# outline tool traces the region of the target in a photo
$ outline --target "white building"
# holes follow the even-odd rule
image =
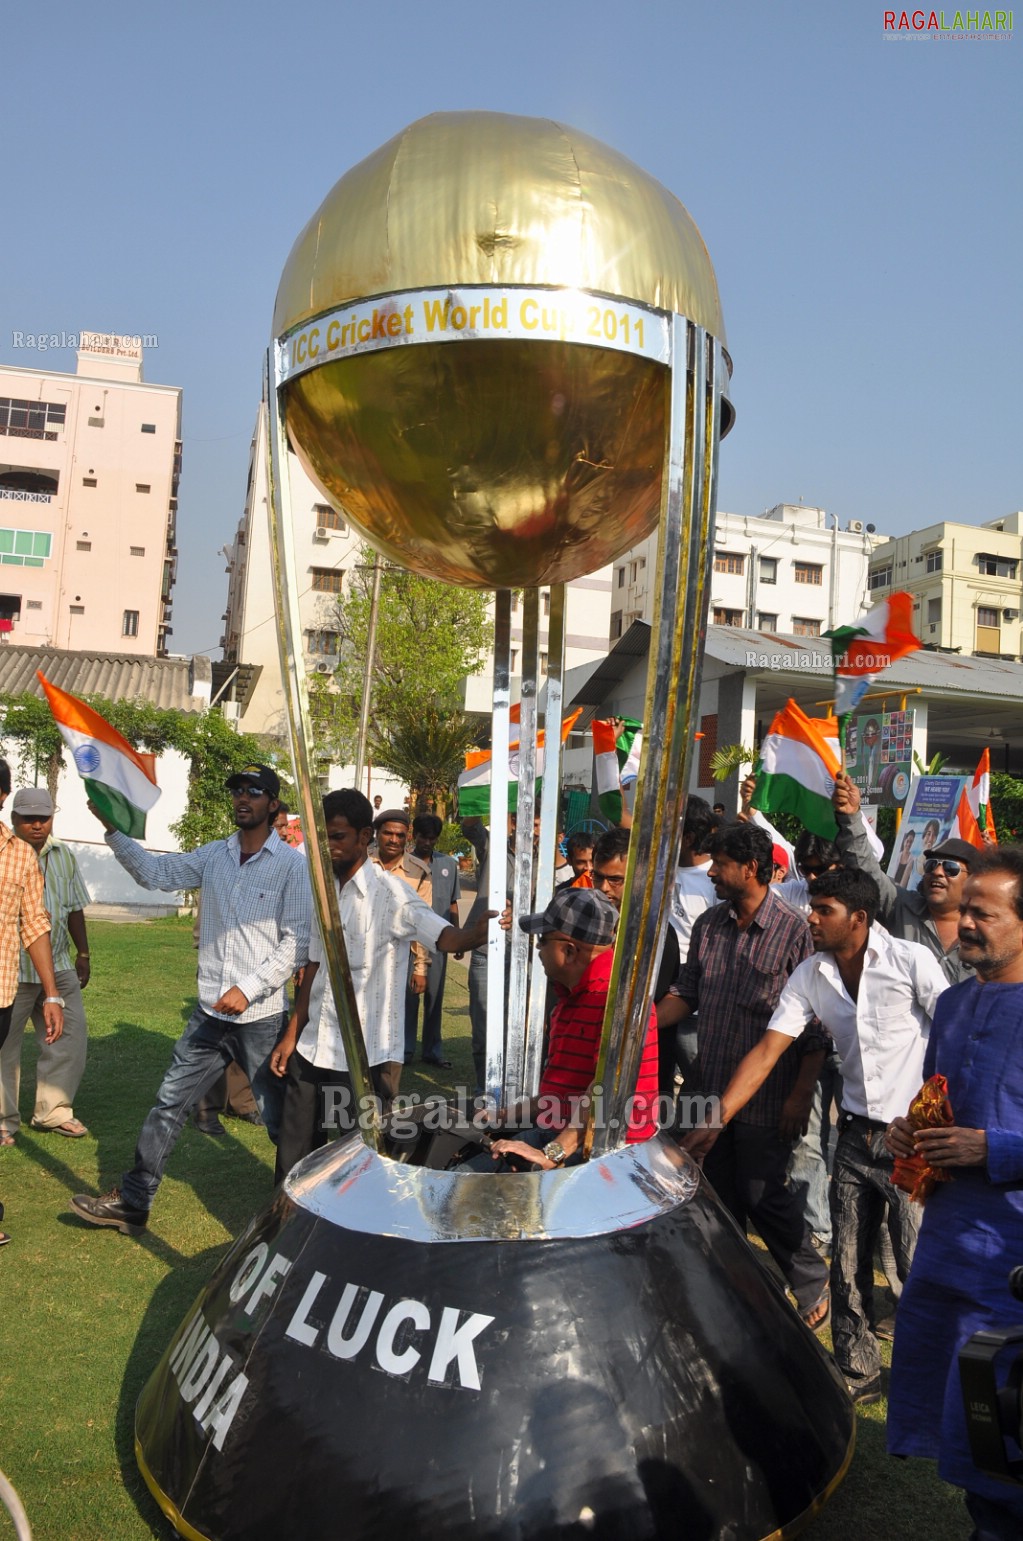
[[[810,638],[859,616],[868,604],[868,574],[872,549],[886,539],[861,520],[852,520],[839,530],[837,518],[818,508],[783,503],[756,517],[721,512],[717,515],[709,623]],[[613,645],[635,620],[653,621],[656,532],[614,563],[610,633]]]
[[[142,382],[142,340],[109,334],[81,333],[75,375],[49,372],[23,366],[0,366],[0,611],[0,636],[27,645],[154,655],[167,652],[175,571],[177,497],[181,463],[181,390]]]

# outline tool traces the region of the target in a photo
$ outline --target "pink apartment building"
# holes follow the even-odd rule
[[[77,650],[166,655],[176,563],[177,498],[181,461],[181,389],[142,382],[142,340],[112,334],[80,333],[75,375],[18,366],[0,366],[0,641]]]

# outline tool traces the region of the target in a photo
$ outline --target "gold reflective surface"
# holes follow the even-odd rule
[[[326,364],[290,381],[284,392],[288,433],[307,473],[385,555],[420,572],[461,585],[521,587],[570,581],[609,562],[652,531],[658,516],[669,370],[637,355],[578,343],[508,338],[399,347]],[[412,125],[341,179],[296,243],[282,277],[273,324],[276,337],[332,306],[393,291],[472,284],[547,285],[594,291],[684,314],[724,337],[714,271],[696,226],[678,200],[624,157],[582,134],[551,122],[486,113],[437,114]]]
[[[274,334],[276,338],[311,316],[346,302],[398,290],[469,284],[521,284],[579,288],[630,299],[685,315],[725,343],[715,272],[698,229],[679,199],[626,157],[582,133],[553,121],[485,112],[437,113],[413,123],[341,178],[300,235],[285,265],[275,307]]]
[[[389,558],[415,570],[462,586],[517,587],[563,582],[599,568],[648,534],[656,522],[659,507],[668,369],[636,356],[572,343],[507,341],[429,344],[338,361],[300,377],[285,388],[288,430],[305,470]]]

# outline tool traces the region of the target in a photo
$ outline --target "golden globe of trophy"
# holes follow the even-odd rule
[[[677,852],[708,591],[719,439],[730,424],[724,332],[713,268],[695,225],[680,203],[634,164],[585,135],[552,122],[485,113],[436,114],[411,126],[340,179],[298,239],[281,278],[266,376],[278,614],[295,762],[310,842],[310,876],[350,1074],[358,1098],[371,1087],[312,768],[288,472],[288,445],[326,497],[389,559],[435,578],[495,590],[491,805],[500,849],[509,790],[511,590],[523,589],[514,915],[544,907],[552,890],[559,790],[566,582],[597,570],[657,528],[657,581],[636,816],[609,996],[581,1165],[514,1176],[449,1170],[439,1138],[418,1139],[401,1160],[377,1124],[335,1142],[298,1165],[229,1253],[175,1336],[141,1396],[136,1421],[138,1463],[179,1534],[219,1541],[318,1538],[382,1541],[403,1524],[433,1538],[527,1541],[593,1535],[613,1541],[794,1535],[843,1476],[853,1447],[852,1407],[837,1372],[770,1280],[695,1165],[668,1134],[631,1147],[623,1139],[648,1017],[651,979]],[[544,980],[517,925],[507,934],[490,925],[485,1097],[499,1103],[538,1090],[544,1020]],[[545,711],[539,712],[539,585],[550,586]],[[531,842],[538,735],[545,728],[538,853]],[[504,861],[493,861],[489,908],[505,907]]]

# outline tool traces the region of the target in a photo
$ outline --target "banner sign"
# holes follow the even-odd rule
[[[276,341],[277,377],[281,384],[321,365],[365,353],[424,343],[504,339],[572,342],[635,354],[667,365],[670,360],[670,316],[637,304],[581,291],[513,286],[469,286],[404,292],[359,301],[325,313]]]
[[[888,874],[898,886],[915,889],[922,875],[926,852],[946,839],[955,818],[961,794],[969,777],[944,775],[913,777],[888,868]]]
[[[912,710],[896,711],[865,711],[849,718],[846,735],[846,772],[859,788],[862,802],[888,807],[903,807],[912,780],[912,749],[914,714]]]

